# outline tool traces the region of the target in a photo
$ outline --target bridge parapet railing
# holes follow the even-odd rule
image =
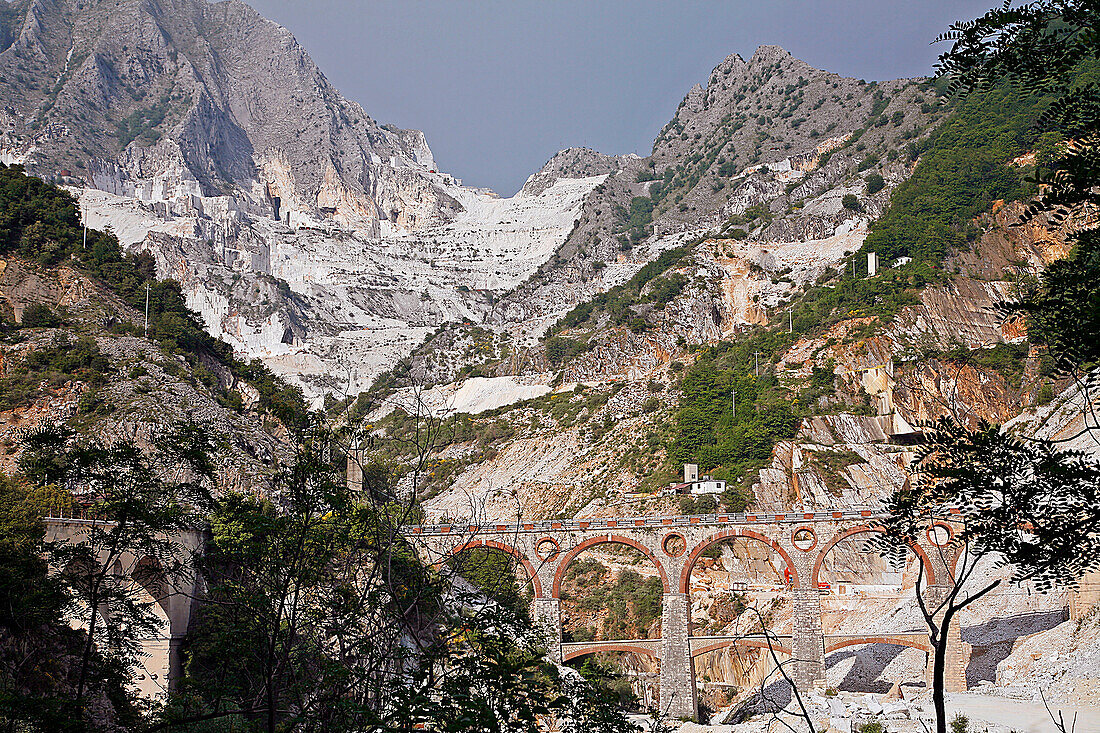
[[[77,504],[69,506],[55,506],[48,509],[44,514],[43,519],[48,522],[91,521],[103,521],[103,517],[97,513],[92,508],[85,505]]]
[[[847,520],[873,520],[885,517],[881,510],[865,508],[808,512],[762,513],[756,512],[676,516],[646,516],[584,519],[580,520],[543,520],[525,523],[501,523],[476,525],[458,522],[449,524],[429,525],[412,525],[407,528],[408,532],[415,535],[456,535],[486,533],[498,534],[541,533],[564,531],[615,530],[642,528],[687,527],[698,525],[716,525],[729,524],[740,525],[813,522]]]

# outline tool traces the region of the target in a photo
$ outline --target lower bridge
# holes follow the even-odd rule
[[[790,659],[792,635],[745,634],[741,635],[690,636],[688,645],[692,658],[718,650],[733,647],[768,650]],[[863,634],[822,634],[823,654],[828,654],[845,647],[872,644],[886,644],[919,649],[929,654],[932,650],[927,631],[903,632],[882,632]],[[562,661],[566,661],[593,654],[612,652],[629,652],[647,655],[655,659],[660,659],[662,639],[658,637],[643,639],[592,641],[584,642],[564,642],[560,644]],[[930,676],[931,670],[930,664],[926,670]]]

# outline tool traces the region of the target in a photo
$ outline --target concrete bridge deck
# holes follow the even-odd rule
[[[853,509],[810,512],[764,513],[751,512],[743,513],[721,513],[685,516],[645,516],[606,518],[596,518],[581,520],[547,520],[523,523],[490,523],[475,525],[461,522],[432,525],[411,525],[407,531],[413,535],[503,534],[560,531],[589,531],[606,529],[685,527],[728,524],[743,525],[785,523],[852,521],[872,521],[886,516],[881,510],[859,508]]]

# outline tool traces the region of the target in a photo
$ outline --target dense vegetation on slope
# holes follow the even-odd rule
[[[998,199],[1013,200],[1029,195],[1034,190],[1025,181],[1026,166],[1013,167],[1012,161],[1034,147],[1039,137],[1035,122],[1050,100],[1024,93],[1017,86],[1002,84],[995,88],[969,97],[957,104],[954,112],[927,138],[911,145],[906,151],[911,159],[920,158],[912,176],[893,192],[889,209],[879,221],[873,224],[862,251],[876,251],[885,263],[903,255],[939,264],[952,250],[964,249],[980,234],[971,221]]]
[[[195,373],[231,405],[239,407],[239,397],[224,390],[208,367],[217,363],[229,369],[235,377],[252,385],[260,394],[260,405],[289,427],[304,427],[309,412],[300,390],[282,383],[258,360],[247,363],[235,357],[230,346],[207,333],[199,316],[187,307],[179,284],[172,280],[156,280],[154,259],[147,253],[125,255],[113,233],[88,229],[86,242],[76,201],[67,191],[24,173],[20,166],[0,166],[0,255],[19,257],[46,267],[68,266],[96,279],[139,312],[144,310],[148,293],[149,337],[170,352],[186,357]],[[62,319],[52,320],[48,307],[28,308],[21,326],[57,326]],[[111,328],[117,333],[142,335],[143,329],[132,323],[118,323]]]
[[[698,463],[701,469],[730,480],[741,479],[768,462],[776,441],[793,438],[801,417],[800,404],[774,379],[773,359],[790,345],[792,338],[789,334],[760,330],[750,337],[736,342],[723,342],[704,349],[697,360],[686,372],[680,383],[681,397],[675,417],[675,431],[668,447],[669,461],[674,465],[686,462]],[[727,510],[742,510],[753,498],[731,487],[722,498]]]
[[[575,307],[559,320],[551,330],[556,333],[568,328],[575,328],[591,323],[597,316],[606,314],[614,325],[629,325],[634,330],[644,330],[647,326],[631,308],[644,303],[655,303],[657,307],[663,307],[679,295],[686,283],[682,276],[662,277],[664,273],[682,261],[690,253],[691,246],[687,245],[664,251],[655,260],[646,264],[626,283],[614,287]]]
[[[645,579],[636,571],[626,567],[613,574],[595,558],[582,557],[573,561],[566,570],[563,580],[562,602],[578,611],[602,616],[601,627],[583,626],[568,633],[572,641],[586,641],[596,639],[647,639],[652,631],[656,637],[660,632],[652,627],[661,615],[661,600],[663,589],[660,577],[654,576]],[[623,559],[635,558],[642,559],[641,553],[626,548]]]

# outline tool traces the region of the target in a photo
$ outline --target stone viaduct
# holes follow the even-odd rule
[[[534,591],[534,617],[548,632],[550,657],[559,662],[602,651],[631,651],[660,660],[660,706],[675,717],[694,718],[698,711],[694,657],[726,647],[771,648],[791,661],[791,676],[800,690],[808,690],[824,678],[825,654],[847,646],[874,643],[895,644],[929,651],[928,633],[923,629],[860,635],[825,634],[822,629],[819,578],[826,554],[845,538],[875,533],[879,515],[869,510],[776,514],[722,514],[695,516],[611,518],[514,524],[411,526],[406,533],[431,562],[439,563],[469,548],[486,547],[512,555],[525,569]],[[570,563],[587,549],[610,542],[635,547],[652,562],[663,583],[661,638],[563,644],[560,600],[561,582]],[[702,553],[716,543],[736,538],[764,544],[785,564],[786,590],[793,601],[793,634],[766,638],[761,635],[721,636],[690,636],[691,571]],[[153,695],[166,690],[182,671],[180,649],[196,604],[201,602],[202,580],[193,574],[168,574],[151,558],[125,555],[116,559],[111,571],[152,604],[161,622],[160,634],[143,642],[144,676],[137,681],[143,694]],[[925,561],[927,598],[931,603],[947,591],[951,570],[946,559],[953,531],[951,523],[936,523],[912,549]],[[55,516],[46,518],[47,541],[81,543],[96,520]],[[957,623],[953,628],[947,674],[948,690],[965,690],[965,656]],[[194,529],[174,539],[187,553],[200,550],[204,534]]]
[[[201,579],[194,574],[166,571],[155,558],[124,553],[114,559],[109,571],[126,590],[128,596],[150,604],[159,621],[159,632],[142,641],[141,667],[137,686],[144,696],[152,697],[167,690],[182,674],[181,645],[186,635],[191,615],[201,591]],[[80,544],[86,542],[90,531],[97,525],[102,528],[107,522],[71,516],[50,516],[45,518],[47,542]],[[182,532],[171,539],[185,552],[192,553],[202,546],[203,534],[198,530]],[[104,565],[110,560],[101,552],[100,564]],[[59,572],[65,572],[67,568],[55,568]],[[100,615],[106,615],[106,609],[100,609]]]
[[[763,636],[695,637],[690,635],[691,571],[702,553],[714,544],[734,538],[764,544],[785,566],[786,589],[793,603],[792,635],[771,638],[770,646],[790,660],[791,676],[800,690],[807,691],[824,678],[825,654],[846,646],[875,643],[894,644],[930,651],[928,632],[924,628],[898,633],[845,635],[823,634],[820,574],[827,553],[846,537],[874,534],[880,515],[871,509],[779,514],[720,514],[697,516],[610,518],[534,522],[517,524],[413,526],[407,531],[435,564],[469,548],[488,548],[512,555],[525,569],[534,593],[534,615],[550,638],[550,655],[559,662],[602,651],[630,651],[659,659],[661,707],[676,717],[695,719],[698,707],[694,657],[733,645],[762,648],[770,644]],[[568,565],[586,549],[606,543],[626,544],[644,554],[656,569],[663,584],[661,638],[563,644],[560,601],[561,584]],[[942,599],[950,584],[953,529],[950,522],[936,522],[911,549],[923,559],[927,601]],[[965,690],[965,656],[957,623],[950,641],[946,684],[950,691]]]

